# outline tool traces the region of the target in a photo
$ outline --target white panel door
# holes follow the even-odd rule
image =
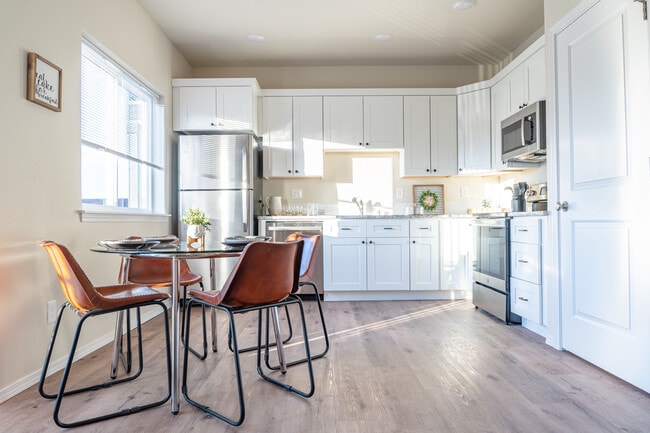
[[[228,130],[240,130],[238,129],[248,130],[253,128],[253,89],[249,86],[233,86],[231,87],[218,87],[216,92],[217,102],[217,124],[218,128]]]
[[[458,130],[457,117],[457,105],[455,96],[431,96],[430,99],[431,122],[430,126],[431,132],[431,170],[433,175],[456,175],[458,166],[457,150],[458,146],[457,134]]]
[[[562,324],[562,339],[564,348],[645,390],[650,391],[650,282],[647,277],[648,259],[648,239],[649,143],[647,125],[650,118],[647,103],[649,96],[647,28],[642,19],[641,5],[630,0],[599,1],[556,36],[557,79],[557,129],[558,199],[567,203],[567,211],[558,214]]]
[[[365,96],[363,99],[363,113],[364,147],[371,149],[394,149],[403,148],[404,119],[403,116],[403,96]]]
[[[431,119],[430,115],[429,96],[404,96],[404,151],[401,157],[403,175],[408,176],[422,176],[431,174],[431,136],[430,125]]]
[[[358,238],[332,237],[326,236],[324,242],[324,291],[358,291],[367,289],[366,260],[366,242],[365,238]]]
[[[409,258],[410,262],[410,290],[436,290],[440,289],[439,280],[439,243],[437,237],[424,237],[411,239]]]
[[[409,290],[409,245],[408,238],[400,238],[388,237],[386,238],[368,238],[367,255],[367,274],[368,290]]]
[[[363,96],[324,96],[323,101],[324,143],[325,150],[359,150],[364,147],[363,142]]]

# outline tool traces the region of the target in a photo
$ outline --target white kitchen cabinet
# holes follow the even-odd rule
[[[264,176],[268,178],[277,177],[323,177],[323,146],[322,97],[316,96],[288,97],[263,97],[263,124]]]
[[[325,291],[366,291],[407,290],[409,283],[408,220],[386,219],[338,219],[333,221],[326,221],[324,225],[324,281]]]
[[[204,131],[257,130],[255,125],[257,107],[255,90],[253,86],[223,86],[209,85],[209,80],[203,80],[199,83],[207,85],[173,85],[173,130],[178,131]],[[175,81],[192,82],[189,79]]]
[[[541,217],[516,217],[511,220],[510,229],[510,262],[511,274],[510,279],[511,301],[511,311],[537,324],[543,324],[543,283],[542,266],[543,260],[542,256],[544,224],[545,220]]]
[[[324,146],[326,150],[352,150],[357,151],[363,149],[394,149],[403,147],[403,96],[325,96],[323,100]]]
[[[492,134],[492,162],[493,170],[497,171],[507,167],[501,160],[501,121],[528,105],[537,101],[546,99],[545,70],[545,51],[543,47],[534,53],[494,85],[491,90]]]
[[[410,241],[409,248],[410,270],[410,289],[413,291],[424,290],[440,290],[438,221],[432,218],[422,219],[419,218],[410,220]]]
[[[487,172],[491,170],[491,141],[490,88],[468,92],[458,95],[457,99],[458,109],[458,174],[470,174],[482,172]]]
[[[439,220],[440,258],[440,290],[455,290],[470,291],[472,287],[471,281],[472,265],[473,235],[472,219],[468,218],[445,218]]]
[[[401,176],[453,175],[457,174],[457,109],[455,96],[404,96],[404,150],[401,156]]]

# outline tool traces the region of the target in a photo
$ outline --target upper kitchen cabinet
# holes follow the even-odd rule
[[[470,174],[482,172],[489,172],[491,168],[491,145],[490,88],[460,93],[457,98],[458,110],[458,174]]]
[[[173,130],[178,131],[220,131],[257,130],[257,101],[260,91],[256,79],[173,79],[172,83],[173,89]]]
[[[401,176],[419,176],[438,175],[445,176],[457,174],[457,113],[456,96],[404,96],[404,150],[401,157]]]
[[[263,104],[263,171],[264,177],[323,177],[323,98],[319,96],[286,96],[284,97],[263,97]]]
[[[395,149],[403,148],[403,135],[404,131],[403,118],[403,96],[324,96],[323,109],[325,150]]]
[[[493,160],[492,162],[493,170],[500,170],[508,168],[501,160],[501,121],[528,105],[537,101],[546,99],[545,66],[545,52],[542,39],[532,45],[530,49],[535,51],[528,56],[524,53],[512,62],[513,69],[503,71],[504,75],[491,89],[492,135]],[[526,167],[526,163],[516,163],[517,168]]]

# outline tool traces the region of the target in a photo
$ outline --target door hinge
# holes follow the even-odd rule
[[[636,2],[641,2],[643,5],[643,19],[647,21],[648,17],[647,10],[647,0],[633,0]]]

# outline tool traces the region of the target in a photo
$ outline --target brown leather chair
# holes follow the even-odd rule
[[[246,246],[223,287],[219,292],[190,290],[191,297],[187,305],[189,309],[194,302],[225,311],[228,314],[239,400],[239,415],[235,418],[231,418],[196,401],[189,396],[188,385],[188,354],[187,343],[190,329],[191,315],[187,314],[182,386],[183,395],[188,402],[203,411],[232,425],[241,425],[245,416],[245,407],[236,330],[234,316],[257,310],[258,317],[257,372],[264,379],[303,397],[311,397],[314,392],[314,380],[303,306],[300,298],[291,294],[298,289],[301,254],[304,241],[284,243],[254,242]],[[269,376],[263,371],[261,364],[262,334],[262,312],[272,308],[298,303],[300,309],[309,380],[309,387],[304,391]]]
[[[132,283],[143,284],[155,289],[160,289],[172,286],[172,280],[171,261],[167,259],[139,257],[130,257],[126,274],[127,282]],[[187,287],[197,284],[204,290],[202,275],[198,274],[192,272],[186,259],[179,259],[180,266],[179,285],[183,287],[183,297],[184,303],[187,298]],[[201,354],[190,346],[190,351],[201,359],[205,359],[207,355],[207,342],[206,313],[205,306],[202,306],[203,344],[203,350]],[[128,341],[127,358],[125,364],[127,371],[130,371],[130,341]],[[184,319],[185,309],[182,309],[181,326],[181,339],[183,339],[184,331]],[[120,275],[123,275],[124,269],[123,270],[124,260],[120,268]],[[129,329],[130,323],[129,315],[127,315],[127,329]]]
[[[123,284],[97,287],[93,285],[71,253],[65,246],[51,241],[43,241],[38,244],[45,249],[51,261],[67,300],[59,309],[46,355],[39,382],[39,394],[45,398],[56,400],[53,414],[54,420],[59,427],[74,427],[126,415],[163,404],[169,399],[171,382],[169,332],[167,321],[167,309],[163,301],[170,297],[166,294],[162,293],[140,284]],[[140,307],[158,304],[164,314],[166,354],[167,358],[167,393],[160,400],[129,408],[119,407],[116,411],[90,418],[63,422],[59,416],[63,397],[84,392],[100,390],[138,378],[143,369],[142,341]],[[128,310],[136,309],[139,356],[139,370],[130,376],[72,390],[65,389],[73,365],[74,357],[83,324],[91,317]],[[60,385],[57,393],[53,394],[44,391],[47,373],[63,313],[68,308],[72,309],[80,319],[75,330]],[[90,396],[85,402],[93,401]],[[129,400],[125,394],[124,401]]]

